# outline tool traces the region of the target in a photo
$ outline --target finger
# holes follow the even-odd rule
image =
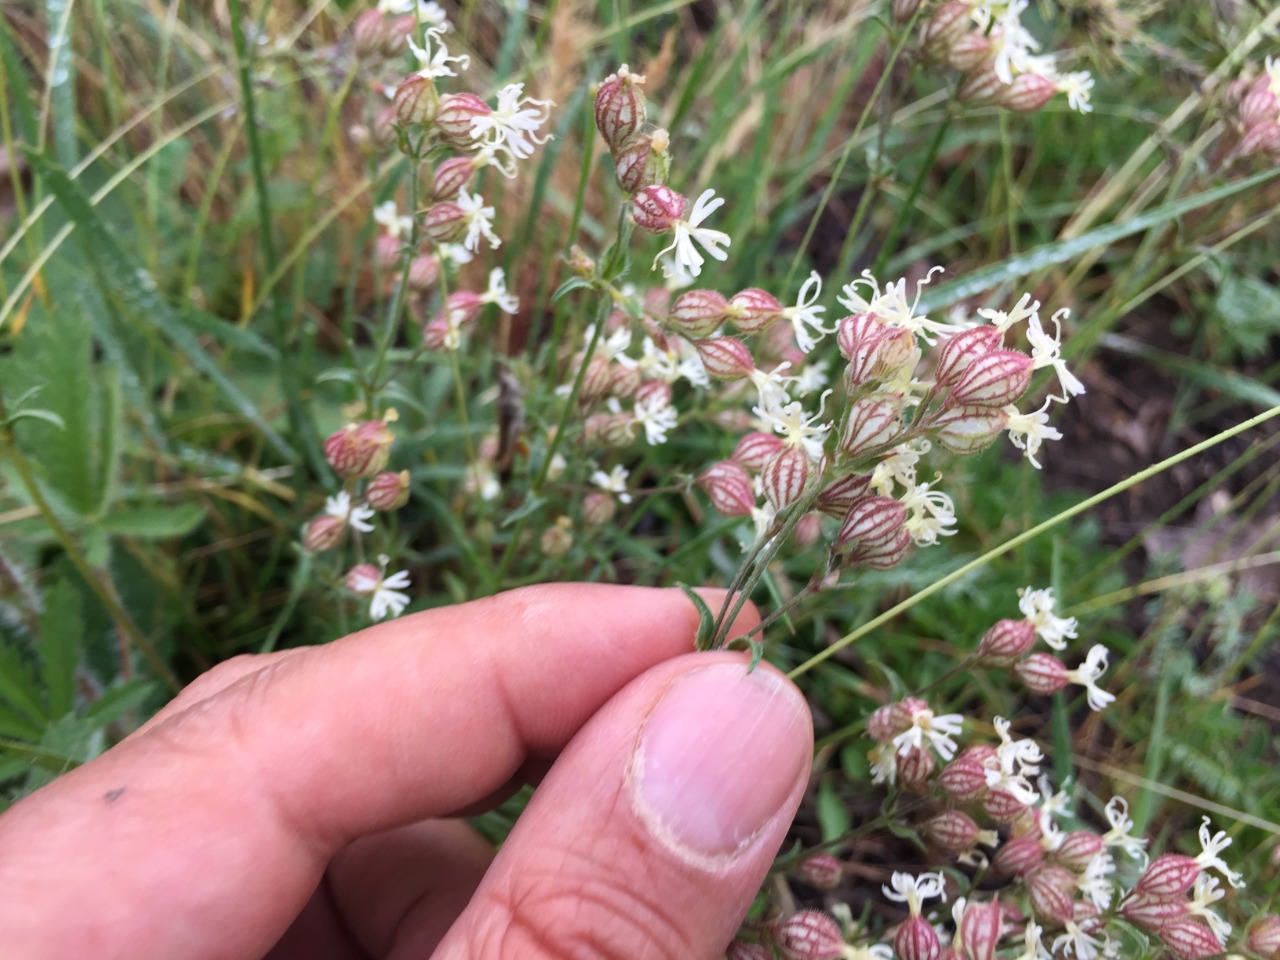
[[[680,592],[584,584],[524,589],[490,599],[395,620],[328,645],[281,657],[133,737],[12,808],[0,820],[0,927],[17,955],[37,957],[89,949],[95,957],[136,956],[259,956],[275,941],[307,901],[331,855],[356,837],[451,812],[505,784],[529,755],[552,755],[615,692],[646,668],[690,649],[698,617]]]
[[[811,761],[812,725],[802,696],[779,672],[764,664],[748,675],[742,656],[724,653],[691,655],[656,666],[625,689],[590,721],[561,755],[503,847],[468,907],[435,956],[455,960],[513,956],[541,960],[586,956],[599,959],[720,957],[753,899],[781,843],[806,786]],[[391,959],[421,956],[411,934],[404,933]]]

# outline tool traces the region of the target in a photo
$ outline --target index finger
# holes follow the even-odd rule
[[[0,931],[17,956],[258,956],[269,947],[306,902],[334,851],[357,836],[456,810],[504,785],[529,755],[554,753],[616,692],[651,666],[691,650],[698,615],[679,591],[592,585],[557,585],[527,589],[391,621],[329,645],[282,657],[146,730],[24,800],[0,819]]]

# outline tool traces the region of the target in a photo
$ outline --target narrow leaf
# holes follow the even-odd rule
[[[44,609],[39,618],[41,669],[51,717],[60,717],[71,712],[74,706],[75,676],[83,634],[80,597],[76,589],[65,581],[60,581],[44,593]]]
[[[676,586],[687,596],[694,605],[699,615],[699,624],[695,639],[695,646],[697,650],[702,651],[709,650],[714,639],[716,618],[705,600],[687,584],[682,582],[677,582]]]
[[[205,517],[204,509],[194,504],[184,504],[176,506],[151,506],[117,511],[101,519],[98,524],[100,529],[110,534],[147,539],[164,539],[182,536],[192,531]]]

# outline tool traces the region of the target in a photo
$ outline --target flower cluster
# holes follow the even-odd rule
[[[1088,98],[1095,81],[1087,71],[1065,72],[1058,69],[1056,55],[1039,55],[1040,44],[1020,21],[1031,0],[951,0],[940,5],[923,27],[922,44],[927,55],[943,60],[963,74],[957,96],[964,102],[988,103],[1021,113],[1039,110],[1058,92],[1066,95],[1070,108],[1085,113],[1092,109]]]
[[[326,499],[324,512],[307,524],[302,538],[305,550],[318,553],[333,550],[342,544],[349,528],[355,537],[376,532],[372,522],[378,514],[397,511],[409,501],[410,475],[406,469],[398,472],[386,470],[394,437],[390,424],[398,418],[393,408],[379,419],[349,423],[328,437],[324,445],[325,460],[343,482],[343,489]],[[384,554],[379,556],[380,567],[365,563],[356,564],[344,577],[345,586],[354,593],[370,599],[370,617],[375,620],[400,615],[411,599],[400,590],[409,585],[409,574],[403,571],[388,576],[385,572],[390,559]]]

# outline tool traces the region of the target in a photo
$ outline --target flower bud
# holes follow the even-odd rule
[[[612,362],[606,357],[598,355],[592,357],[585,370],[578,394],[578,400],[583,405],[589,405],[609,394],[612,383]]]
[[[366,10],[357,17],[352,26],[353,49],[358,59],[378,58],[386,55],[386,49],[391,39],[392,21],[376,10]]]
[[[583,520],[589,526],[602,526],[609,523],[613,518],[616,512],[616,504],[615,499],[611,494],[603,492],[591,492],[584,497],[582,506]]]
[[[773,295],[759,288],[747,288],[733,295],[728,302],[728,316],[740,331],[747,334],[760,333],[772,326],[783,314],[785,308]]]
[[[870,474],[850,474],[836,479],[823,488],[815,504],[816,509],[843,521],[853,505],[866,494],[871,478]]]
[[[1247,946],[1250,951],[1267,960],[1273,960],[1280,955],[1280,915],[1271,914],[1258,918],[1249,928],[1247,936]]]
[[[561,515],[540,537],[540,547],[543,555],[553,559],[561,557],[568,553],[573,544],[572,521],[566,516]]]
[[[923,794],[927,793],[929,788],[929,779],[935,771],[937,763],[933,753],[926,748],[912,746],[904,753],[899,753],[897,757],[897,782],[904,789],[914,793]]]
[[[1008,840],[998,849],[992,861],[993,868],[1003,874],[1015,877],[1026,876],[1043,864],[1043,848],[1038,838],[1028,837],[1016,837]]]
[[[627,367],[616,363],[611,366],[611,384],[610,389],[613,395],[620,398],[632,398],[636,396],[644,382],[642,373],[638,367]]]
[[[480,97],[472,93],[458,93],[444,96],[440,101],[439,108],[434,117],[434,124],[441,140],[451,146],[463,149],[471,147],[474,142],[471,131],[472,122],[475,118],[491,114],[492,110]]]
[[[1238,151],[1241,156],[1247,156],[1258,153],[1266,153],[1280,156],[1280,122],[1264,122],[1255,125],[1248,129],[1241,141]]]
[[[684,196],[668,187],[660,185],[652,185],[643,188],[636,193],[632,202],[632,218],[638,227],[656,233],[668,232],[673,229],[675,223],[679,221],[685,210],[687,202]]]
[[[640,86],[645,77],[633,75],[625,64],[599,85],[594,102],[594,114],[597,127],[611,150],[615,151],[644,124],[646,116],[645,98]]]
[[[890,328],[873,313],[862,313],[847,316],[837,321],[837,345],[843,357],[850,361],[874,349]]]
[[[846,428],[839,445],[839,450],[852,459],[856,459],[870,451],[892,443],[902,432],[901,419],[901,400],[879,396],[872,396],[854,402],[848,409]]]
[[[956,941],[959,956],[965,960],[994,960],[995,952],[1002,928],[1002,920],[1001,909],[997,898],[985,903],[969,900],[966,904],[958,926]]]
[[[726,381],[744,379],[754,371],[755,365],[749,348],[742,341],[732,337],[718,337],[710,339],[694,340],[694,345],[708,375],[713,379]]]
[[[976,358],[968,365],[953,387],[947,401],[948,406],[955,405],[994,407],[1003,407],[1013,403],[1025,393],[1030,380],[1034,362],[1031,357],[1017,351],[1005,350],[996,350]]]
[[[586,441],[616,448],[628,446],[635,438],[638,426],[635,418],[627,414],[597,413],[588,417],[584,423],[584,432]]]
[[[843,876],[843,867],[839,860],[830,854],[822,853],[808,857],[799,864],[797,871],[804,882],[818,889],[829,890],[836,888],[839,884]]]
[[[1120,914],[1129,921],[1150,931],[1157,931],[1165,924],[1190,915],[1187,901],[1180,898],[1170,898],[1138,893],[1134,893],[1126,899],[1120,908]]]
[[[977,31],[968,31],[957,37],[947,53],[947,63],[962,73],[971,74],[961,85],[961,90],[975,80],[975,76],[992,77],[996,83],[1002,83],[989,65],[993,51],[992,40]],[[977,74],[970,73],[977,70]]]
[[[596,261],[592,258],[578,245],[574,244],[570,249],[566,262],[570,269],[577,275],[585,279],[589,279],[593,277],[597,268]]]
[[[1008,415],[1002,408],[986,406],[958,405],[943,408],[929,423],[935,439],[947,450],[963,455],[971,455],[984,449],[998,438],[1008,422]]]
[[[806,910],[794,914],[787,920],[774,926],[772,932],[774,942],[779,951],[786,960],[835,960],[843,955],[845,944],[839,924],[828,914],[815,910]]]
[[[432,205],[423,216],[422,226],[427,237],[436,244],[453,243],[463,238],[467,228],[468,215],[460,206],[452,202],[440,202]]]
[[[897,532],[892,540],[884,544],[859,544],[845,556],[845,563],[849,566],[861,565],[874,570],[888,570],[902,562],[912,546],[912,537],[905,527]]]
[[[893,944],[895,956],[901,960],[937,960],[941,951],[941,944],[937,933],[925,918],[917,914],[909,917],[898,929]]]
[[[970,850],[976,843],[979,832],[978,824],[969,816],[960,810],[948,810],[923,822],[923,834],[935,844],[950,853],[960,853]]]
[[[753,431],[742,436],[730,458],[748,470],[757,472],[763,469],[764,465],[781,451],[783,444],[783,439],[775,434],[758,431]]]
[[[378,147],[387,148],[396,143],[397,139],[396,123],[397,119],[395,108],[393,104],[387,104],[376,112],[370,133],[373,141]]]
[[[981,801],[984,812],[998,823],[1005,824],[1015,822],[1028,807],[1013,794],[1004,790],[997,789],[986,792]]]
[[[959,801],[969,801],[977,799],[985,794],[987,790],[986,770],[979,761],[962,755],[946,765],[939,777],[939,785],[950,795]]]
[[[725,955],[725,960],[773,960],[774,954],[763,944],[746,942],[741,940],[734,940],[727,949]]]
[[[1134,887],[1134,893],[1167,898],[1178,897],[1190,889],[1202,870],[1200,864],[1193,858],[1177,854],[1166,854],[1155,859],[1146,869]]]
[[[1036,635],[1035,626],[1031,621],[1024,619],[1019,620],[1003,619],[991,627],[982,637],[977,648],[977,655],[985,665],[1008,667],[1016,663],[1030,650],[1034,643]]]
[[[1245,127],[1251,127],[1259,123],[1276,121],[1280,113],[1280,101],[1270,87],[1270,75],[1263,72],[1250,86],[1240,102],[1239,110],[1241,121]]]
[[[1047,77],[1034,73],[1022,73],[1015,77],[1012,84],[1006,86],[998,101],[1000,105],[1014,112],[1029,113],[1042,109],[1057,92],[1057,86]]]
[[[1062,867],[1046,864],[1034,870],[1026,876],[1026,885],[1032,908],[1038,916],[1045,921],[1045,925],[1060,925],[1074,919],[1072,897],[1076,884],[1076,876]]]
[[[1105,842],[1101,836],[1091,831],[1079,830],[1067,834],[1052,855],[1054,861],[1070,870],[1083,873],[1093,859],[1105,850]]]
[[[844,546],[858,544],[870,546],[880,546],[894,542],[898,531],[903,527],[908,515],[908,508],[897,499],[881,496],[868,496],[853,504],[843,522],[836,539],[837,545]]]
[[[915,717],[921,714],[932,712],[927,701],[917,697],[908,696],[890,705],[891,715],[897,732],[904,732],[913,725]]]
[[[1158,931],[1158,935],[1169,951],[1174,960],[1203,960],[1223,952],[1224,946],[1213,932],[1205,923],[1189,917],[1165,923]]]
[[[1032,692],[1043,695],[1048,695],[1063,689],[1069,683],[1067,667],[1050,654],[1037,653],[1031,655],[1016,665],[1014,669],[1021,680]]]
[[[339,476],[345,479],[374,476],[385,468],[394,436],[386,420],[370,420],[350,424],[332,434],[324,443],[324,451],[327,462]]]
[[[891,15],[893,20],[897,23],[906,23],[912,19],[920,5],[920,0],[892,0],[891,7]]]
[[[352,567],[345,576],[345,582],[348,589],[359,595],[366,595],[373,592],[376,584],[381,581],[384,572],[376,566],[368,563],[363,563]]]
[[[687,291],[679,295],[672,304],[667,320],[667,326],[690,338],[703,338],[715,332],[725,320],[728,303],[724,297],[716,291],[707,289],[696,289]]]
[[[432,173],[430,192],[431,199],[436,202],[455,200],[463,188],[470,188],[476,173],[476,166],[474,157],[467,155],[448,158],[437,165]]]
[[[792,533],[792,539],[797,549],[805,549],[818,541],[822,536],[821,515],[813,510],[803,515],[797,522]]]
[[[750,516],[756,504],[750,476],[740,465],[732,460],[725,460],[712,465],[697,478],[697,485],[707,493],[714,507],[725,516]]]
[[[1002,335],[998,327],[991,325],[981,325],[964,330],[947,338],[939,348],[934,380],[938,388],[952,385],[974,359],[1001,348]]]
[[[666,181],[670,160],[667,150],[669,136],[665,130],[657,130],[652,133],[637,133],[618,146],[613,155],[616,182],[623,193],[632,194],[647,186],[660,185]]]
[[[434,286],[439,277],[439,264],[435,257],[428,254],[421,254],[413,258],[410,262],[408,278],[408,283],[410,288],[419,292],[427,290]]]
[[[886,704],[879,707],[869,716],[866,727],[868,736],[878,743],[883,744],[890,743],[894,737],[904,729],[899,725],[898,716],[895,710],[895,704]]]
[[[764,466],[761,472],[761,483],[766,497],[775,510],[779,511],[800,499],[813,472],[813,465],[806,452],[800,447],[786,446]]]
[[[343,519],[327,515],[323,515],[314,519],[308,524],[304,534],[303,546],[307,551],[318,552],[328,550],[336,546],[341,540],[345,531],[346,525]]]
[[[436,117],[441,105],[441,99],[433,79],[416,73],[408,76],[397,85],[392,103],[398,122],[403,126],[409,126],[429,123]]]
[[[445,320],[437,318],[424,325],[422,335],[423,346],[430,351],[435,352],[455,350],[459,345],[458,331]]]
[[[399,509],[407,503],[409,498],[410,476],[408,469],[398,473],[389,471],[379,473],[370,480],[365,492],[365,497],[368,507],[378,511],[391,511]]]
[[[1007,87],[990,66],[987,65],[966,75],[956,94],[958,100],[963,103],[975,105],[998,104],[1002,99]]]
[[[922,45],[926,54],[931,57],[940,58],[946,56],[959,38],[968,32],[970,24],[970,6],[962,2],[947,2],[938,7],[925,25],[922,32]]]
[[[399,264],[401,254],[404,248],[403,240],[385,233],[379,235],[375,241],[374,252],[376,259],[383,270],[389,272],[394,270]]]

